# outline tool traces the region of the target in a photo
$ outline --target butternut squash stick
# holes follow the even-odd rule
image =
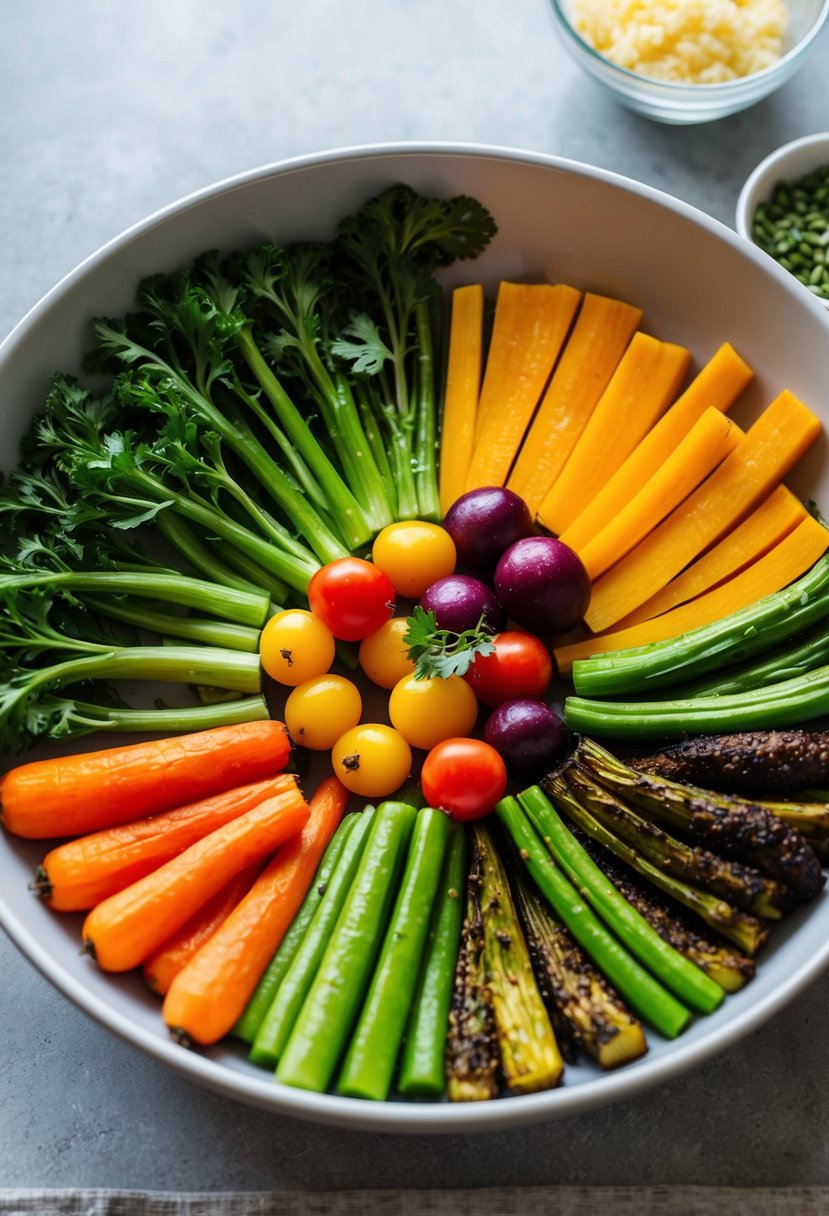
[[[149,873],[210,833],[268,799],[296,788],[296,777],[281,773],[275,778],[245,786],[173,810],[83,836],[59,845],[47,854],[38,870],[33,887],[55,911],[76,911],[88,909]]]
[[[663,589],[619,623],[619,629],[650,619],[698,596],[737,574],[761,557],[798,526],[808,515],[806,508],[785,485],[779,485],[744,521],[669,583]]]
[[[781,480],[819,435],[822,426],[816,416],[786,389],[766,408],[737,446],[708,479],[629,554],[594,585],[585,621],[594,634],[606,631],[665,586],[677,573],[744,519]]]
[[[633,498],[668,459],[706,410],[712,407],[726,413],[753,378],[753,371],[728,343],[724,343],[698,374],[678,399],[659,420],[567,529],[561,538],[579,553],[605,527],[616,518],[619,511]]]
[[[583,431],[560,475],[544,498],[537,512],[539,522],[558,536],[567,529],[648,432],[676,396],[690,363],[690,354],[686,349],[639,332],[635,335]]]
[[[245,784],[270,777],[287,767],[292,745],[283,722],[257,721],[137,744],[31,762],[11,769],[0,781],[0,803],[3,826],[13,834],[32,839],[78,835],[150,815]]]
[[[309,817],[308,806],[296,786],[291,790],[267,800],[238,818],[218,829],[148,875],[100,903],[87,915],[82,932],[85,948],[105,971],[123,971],[138,966],[179,928],[238,872],[257,862],[302,830]]]
[[[581,297],[577,289],[564,285],[502,283],[499,289],[492,336],[478,408],[475,449],[467,473],[465,490],[505,483],[519,447],[565,340]]]
[[[559,674],[569,674],[574,661],[596,654],[636,647],[671,638],[720,619],[782,589],[809,569],[829,547],[829,531],[810,515],[801,524],[763,557],[727,582],[697,598],[651,620],[554,651]]]
[[[695,489],[716,466],[735,448],[743,432],[717,409],[713,407],[704,413],[661,466],[656,465],[653,475],[631,499],[620,508],[599,533],[579,549],[569,537],[569,529],[560,538],[577,551],[592,580],[597,579],[623,557]]]
[[[483,328],[484,294],[482,285],[474,284],[457,288],[453,291],[446,382],[442,419],[439,468],[439,491],[441,510],[444,515],[465,489],[467,473],[473,450],[483,361]]]
[[[561,471],[609,382],[643,316],[641,310],[619,300],[587,292],[584,297],[573,328],[536,414],[526,435],[507,483],[508,487],[526,501],[533,516]]]
[[[149,987],[159,996],[165,996],[173,979],[216,931],[249,890],[262,866],[252,866],[238,874],[200,909],[154,953],[143,963],[143,976]]]
[[[312,881],[323,853],[345,811],[349,794],[334,776],[323,782],[310,802],[310,817],[301,835],[280,850],[236,908],[172,982],[163,1006],[163,1017],[174,1036],[184,1042],[213,1043],[229,1032],[239,1019],[260,978],[290,926]]]

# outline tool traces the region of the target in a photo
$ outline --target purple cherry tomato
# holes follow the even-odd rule
[[[516,541],[533,534],[533,522],[527,505],[518,495],[502,487],[484,487],[464,493],[450,508],[442,524],[453,539],[460,563],[476,573],[484,576],[491,575],[501,555]]]
[[[445,629],[458,633],[475,628],[483,615],[488,626],[493,632],[500,631],[506,622],[505,614],[492,589],[478,579],[465,575],[452,575],[438,580],[429,587],[419,601],[424,610],[434,612],[438,628]]]
[[[561,756],[568,743],[568,733],[562,719],[545,702],[529,699],[519,699],[504,703],[494,710],[485,724],[483,735],[485,740],[500,753],[511,776],[520,780],[535,779],[551,768]]]
[[[546,637],[567,632],[582,619],[590,601],[591,587],[589,575],[577,554],[560,540],[538,536],[519,540],[503,554],[497,565],[494,582],[497,598],[510,617],[524,628]]]

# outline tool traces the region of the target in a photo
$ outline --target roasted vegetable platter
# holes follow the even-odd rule
[[[258,976],[281,940],[270,1042],[243,1018],[187,1029],[199,988],[217,988],[203,959],[197,984],[173,980],[163,1019],[146,982],[161,974],[159,925],[182,927],[187,900],[175,882],[114,917],[103,890],[72,905],[73,836],[88,881],[91,829],[177,814],[182,802],[222,801],[221,789],[183,786],[163,803],[126,800],[108,823],[92,760],[78,802],[100,803],[101,819],[50,827],[44,788],[22,800],[43,821],[28,843],[15,823],[12,781],[4,792],[3,923],[24,951],[82,1008],[197,1080],[255,1103],[349,1124],[403,1129],[492,1126],[590,1106],[671,1074],[746,1032],[806,984],[824,962],[821,777],[811,786],[804,848],[773,827],[780,809],[750,813],[744,832],[720,832],[724,797],[677,789],[625,761],[659,749],[672,732],[661,724],[666,695],[711,712],[711,684],[728,665],[736,699],[722,728],[813,726],[820,617],[801,609],[820,598],[823,522],[802,504],[821,500],[820,320],[773,273],[699,216],[592,171],[563,174],[541,161],[424,154],[370,159],[375,177],[347,159],[253,177],[240,186],[244,206],[226,215],[225,190],[173,210],[79,273],[10,339],[0,370],[46,419],[28,434],[26,476],[13,477],[4,492],[27,551],[11,554],[14,595],[7,595],[6,651],[15,653],[2,729],[9,748],[52,734],[66,756],[131,743],[96,729],[143,727],[185,739],[228,730],[236,741],[285,721],[315,757],[298,780],[284,769],[298,767],[305,748],[245,779],[267,784],[261,809],[209,810],[226,819],[186,830],[179,824],[178,860],[144,862],[129,891],[173,864],[191,885],[209,873],[217,898],[230,875],[215,860],[231,841],[256,924],[263,909],[282,901],[270,938],[260,925]],[[578,220],[580,205],[612,201],[621,227],[691,228],[703,263],[707,256],[753,283],[801,320],[794,343],[804,355],[796,368],[724,311],[703,321],[654,275],[607,243],[591,250]],[[440,286],[407,285],[410,346],[357,310],[313,312],[320,289],[319,246],[296,260],[292,242],[329,237],[340,227],[364,279],[386,255],[362,208],[415,235],[421,204],[446,230],[415,267]],[[617,354],[605,353],[606,373],[593,345],[595,436],[552,454],[544,440],[562,378],[591,326]],[[451,507],[476,486],[514,486],[530,529],[509,535],[497,573],[476,568],[475,529]],[[759,634],[778,642],[782,619],[801,611],[807,656],[785,653],[772,673],[749,671],[768,660],[767,647],[735,650],[729,663],[723,623],[736,612],[735,639]],[[701,636],[688,661],[695,679],[636,685],[617,676],[633,643],[647,646],[652,669],[677,665],[670,638]],[[546,353],[484,377],[471,419],[465,412],[463,382],[481,381],[482,365],[539,331]],[[745,688],[794,681],[789,717],[740,717]],[[493,628],[469,588],[453,585],[448,607],[478,607],[471,621],[450,616],[439,583],[482,575],[506,620]],[[336,567],[352,553],[373,569],[357,626]],[[393,610],[406,627],[394,640],[409,666],[388,684],[389,651],[362,651]],[[414,519],[454,543],[453,560],[404,552]],[[500,639],[511,634],[539,639],[563,677],[552,683],[535,653],[499,653]],[[291,632],[309,599],[313,617],[333,635],[331,656]],[[306,191],[330,172],[339,184],[311,224]],[[478,370],[452,343],[478,310]],[[540,215],[555,202],[576,234],[565,246]],[[399,737],[375,762],[366,723]],[[34,328],[50,355],[35,369],[23,338]],[[779,598],[761,625],[739,622],[759,602]],[[659,890],[636,887],[646,870],[671,871]],[[264,343],[263,311],[280,314],[274,345]],[[651,444],[649,473],[637,482],[635,453]],[[269,242],[279,240],[295,259],[288,274]],[[684,416],[683,431],[667,436],[659,418]],[[84,664],[39,677],[45,660]],[[54,743],[25,752],[7,765],[54,753]],[[58,520],[49,530],[25,527],[33,513]],[[569,413],[586,378],[571,371]],[[440,752],[457,737],[478,750]],[[534,205],[518,216],[513,186]],[[103,580],[84,582],[92,553]],[[367,305],[370,291],[351,283],[352,299]],[[314,432],[290,412],[299,399]],[[627,429],[615,420],[637,398]],[[160,267],[179,268],[174,276],[145,278]],[[697,581],[669,598],[679,577]],[[440,687],[440,699],[424,701],[424,689]]]

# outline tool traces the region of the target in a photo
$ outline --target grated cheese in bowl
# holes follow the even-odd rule
[[[774,64],[782,55],[787,16],[784,0],[572,0],[571,13],[574,27],[596,51],[618,65],[643,76],[670,81],[707,84],[724,82],[758,72]]]

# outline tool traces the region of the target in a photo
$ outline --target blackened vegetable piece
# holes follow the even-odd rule
[[[514,1093],[529,1093],[554,1087],[562,1077],[563,1061],[535,977],[504,869],[488,828],[479,820],[473,826],[473,848],[480,876],[479,901],[483,924],[485,970],[492,997],[496,1031],[500,1050],[503,1077],[508,1090]]]
[[[725,944],[721,944],[702,933],[692,917],[685,915],[678,906],[661,897],[656,889],[637,877],[636,873],[622,864],[607,848],[600,845],[579,828],[571,826],[574,836],[606,875],[663,939],[696,964],[728,992],[738,991],[755,975],[756,967],[754,961]]]
[[[481,876],[479,859],[473,858],[467,882],[467,905],[455,975],[446,1051],[447,1092],[451,1101],[487,1100],[498,1096],[500,1061],[495,1025],[491,991],[486,979],[484,957],[484,934],[479,897]]]
[[[596,967],[590,961],[517,865],[509,873],[540,992],[547,1008],[564,1059],[570,1064],[576,1061],[579,1049],[585,1050],[604,1069],[614,1068],[640,1057],[647,1051],[647,1044],[641,1024],[630,1012]]]
[[[586,769],[605,787],[621,794],[623,798],[690,836],[723,857],[742,861],[787,887],[796,901],[805,902],[818,895],[825,882],[818,859],[805,837],[766,809],[755,804],[634,771],[591,740],[583,739],[577,750],[578,764]]]
[[[769,934],[763,922],[691,883],[680,880],[662,870],[615,832],[615,814],[619,801],[585,773],[570,766],[565,773],[560,769],[541,783],[546,792],[555,798],[556,804],[568,817],[594,840],[604,846],[656,887],[699,915],[710,926],[733,942],[745,953],[752,956],[765,944]]]
[[[630,766],[640,772],[719,791],[765,796],[824,784],[829,778],[829,731],[812,732],[796,729],[786,729],[703,736],[677,743],[650,755],[633,760]]]

